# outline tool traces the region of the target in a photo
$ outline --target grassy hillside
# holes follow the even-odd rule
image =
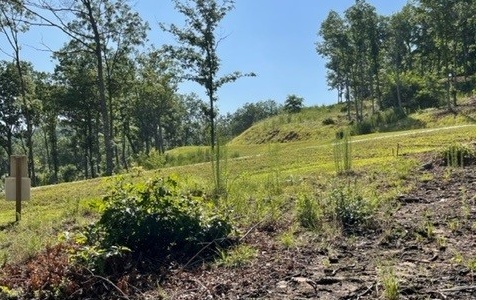
[[[336,132],[347,127],[352,123],[347,119],[346,108],[346,103],[326,106],[305,108],[300,113],[294,114],[282,114],[256,124],[247,130],[232,141],[231,145],[259,144],[280,142],[280,143],[312,140],[320,142],[328,142],[335,137]],[[465,124],[475,124],[475,106],[472,98],[462,98],[456,113],[452,113],[445,109],[436,109],[432,108],[417,111],[408,115],[408,116],[390,123],[388,119],[394,112],[390,110],[382,113],[378,113],[372,117],[367,113],[364,121],[374,123],[375,127],[372,132],[384,132],[437,127],[444,126],[451,126]],[[369,111],[370,107],[366,106],[365,111]],[[352,119],[354,115],[352,111]]]
[[[473,145],[476,139],[475,112],[473,105],[467,106],[466,99],[462,104],[462,111],[454,115],[441,110],[426,110],[410,115],[408,119],[389,126],[387,131],[352,137],[351,144],[352,171],[347,175],[337,175],[332,143],[336,132],[349,124],[341,105],[309,108],[298,114],[278,116],[255,125],[224,147],[225,158],[222,162],[222,171],[227,194],[217,202],[217,209],[228,216],[243,233],[256,224],[287,229],[278,235],[288,234],[288,226],[300,227],[306,199],[328,199],[334,190],[342,190],[346,186],[352,187],[357,195],[368,202],[372,214],[392,209],[391,201],[400,194],[408,192],[412,187],[412,182],[429,180],[417,171],[425,161],[441,158],[450,145],[462,145],[474,151]],[[15,203],[0,201],[0,258],[2,264],[23,261],[32,257],[47,246],[72,237],[85,225],[98,219],[103,197],[116,180],[122,179],[128,182],[144,182],[153,177],[175,174],[182,182],[182,189],[210,193],[212,186],[210,162],[193,164],[148,171],[136,167],[131,173],[109,178],[105,178],[34,188],[31,201],[23,203],[23,213],[21,222],[15,225]],[[172,150],[169,155],[187,157],[193,153],[203,153],[205,148],[190,147]],[[324,234],[339,234],[334,227],[330,230],[323,224]],[[395,127],[409,130],[393,131]],[[322,211],[322,207],[316,207],[315,211]]]

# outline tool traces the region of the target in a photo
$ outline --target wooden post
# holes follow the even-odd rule
[[[16,163],[16,213],[16,222],[19,222],[21,219],[21,205],[22,177],[21,171],[22,165],[21,163],[22,161],[21,157],[17,156],[15,157]]]
[[[28,200],[29,196],[29,190],[22,191],[22,187],[25,188],[24,183],[23,185],[25,179],[28,175],[27,168],[27,159],[25,155],[11,155],[10,158],[10,177],[6,179],[13,180],[8,182],[10,182],[10,191],[15,191],[15,195],[13,198],[10,192],[10,199],[7,196],[7,200],[11,200],[15,200],[16,204],[16,222],[19,222],[21,219],[21,200]],[[8,187],[6,183],[6,190],[8,190]]]

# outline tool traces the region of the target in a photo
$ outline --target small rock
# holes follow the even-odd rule
[[[433,164],[434,163],[431,162],[427,163],[421,166],[421,170],[429,170],[433,169]]]
[[[340,260],[336,257],[330,257],[328,258],[330,263],[338,263],[339,261]]]
[[[285,281],[281,281],[277,283],[277,288],[282,289],[286,289],[288,287],[288,283]]]

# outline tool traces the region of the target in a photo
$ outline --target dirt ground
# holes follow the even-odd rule
[[[278,233],[256,227],[246,238],[246,242],[258,250],[258,256],[247,265],[235,268],[203,267],[179,271],[173,276],[166,280],[159,291],[143,294],[144,298],[157,299],[161,294],[167,299],[388,299],[388,291],[397,290],[400,299],[475,299],[476,293],[475,255],[476,247],[475,230],[476,188],[475,183],[476,179],[475,164],[461,169],[449,169],[436,163],[426,163],[419,171],[424,179],[409,194],[398,196],[398,205],[381,224],[381,228],[363,235],[342,236],[330,241],[317,241],[311,238],[309,243],[290,249],[281,246],[276,237]]]
[[[81,269],[72,269],[69,264],[68,247],[64,245],[54,246],[25,264],[4,266],[0,274],[0,299],[59,299],[56,295],[60,287],[72,299],[321,299],[475,299],[476,291],[475,253],[476,249],[475,229],[476,191],[476,175],[475,164],[462,168],[451,169],[426,159],[426,163],[418,171],[421,179],[409,194],[398,196],[391,209],[381,212],[376,229],[358,234],[339,234],[297,233],[298,245],[288,248],[282,245],[277,236],[282,232],[266,226],[253,227],[245,236],[244,242],[257,250],[257,256],[240,267],[225,267],[206,264],[183,268],[166,266],[156,274],[124,273],[120,276],[106,278]],[[16,295],[7,289],[23,291],[24,295]]]

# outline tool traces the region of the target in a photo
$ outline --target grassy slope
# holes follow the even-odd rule
[[[301,194],[315,193],[316,186],[334,185],[335,171],[331,144],[334,133],[348,122],[338,106],[307,108],[302,113],[292,116],[279,116],[257,124],[234,140],[226,148],[228,152],[238,158],[226,160],[225,175],[229,197],[223,201],[224,208],[231,210],[234,218],[241,225],[247,226],[266,217],[278,220],[292,207],[286,200]],[[445,114],[430,110],[411,115],[413,119],[421,120],[424,128],[433,128],[465,124],[469,126],[427,131],[420,129],[404,132],[378,133],[353,137],[353,170],[359,174],[369,174],[357,178],[361,192],[378,201],[388,199],[408,188],[401,181],[419,165],[413,154],[424,152],[437,152],[444,147],[455,142],[471,143],[475,140],[476,130],[474,125],[475,111],[468,111],[467,116]],[[13,225],[15,204],[11,202],[0,201],[0,262],[24,260],[46,246],[57,242],[59,236],[72,233],[76,229],[98,217],[93,206],[101,202],[102,195],[106,193],[114,179],[104,178],[52,186],[33,188],[31,201],[23,204],[22,222]],[[210,163],[197,164],[151,171],[138,170],[123,177],[130,181],[143,181],[158,175],[178,174],[192,188],[209,190],[211,180]],[[196,147],[172,150],[171,154],[175,155],[198,151]],[[329,117],[336,122],[332,125],[323,125],[322,121]],[[393,155],[398,146],[402,156]],[[378,194],[378,189],[383,189],[385,193]],[[268,204],[261,199],[269,199]],[[274,143],[281,141],[289,143]]]

